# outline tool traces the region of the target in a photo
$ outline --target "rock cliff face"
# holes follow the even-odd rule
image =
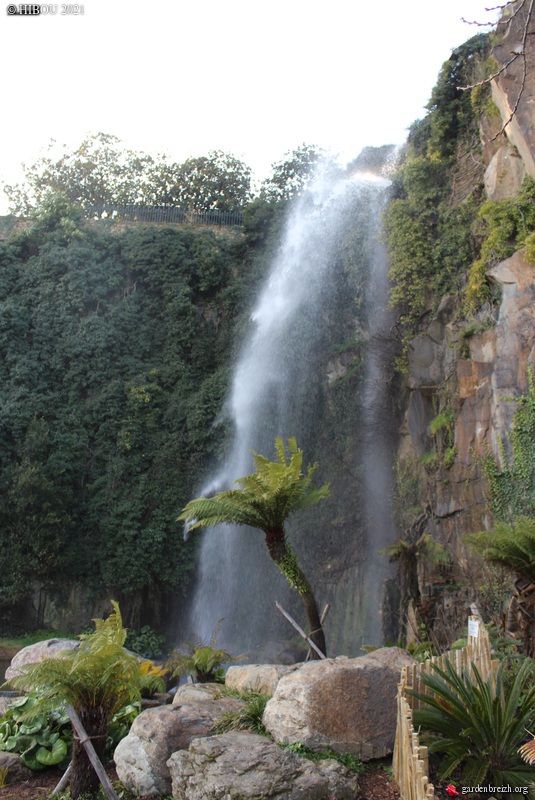
[[[445,546],[453,558],[452,574],[464,576],[465,589],[459,604],[459,589],[419,571],[420,592],[438,638],[463,620],[475,596],[469,585],[472,566],[461,541],[464,534],[490,527],[492,521],[488,508],[486,483],[479,464],[489,450],[500,459],[502,441],[508,456],[508,439],[517,398],[528,390],[528,369],[535,367],[535,265],[526,262],[522,249],[486,273],[502,297],[492,310],[481,311],[473,324],[457,322],[457,302],[451,297],[444,297],[435,316],[409,345],[408,398],[402,427],[398,459],[403,468],[416,468],[421,517],[419,525]],[[484,182],[487,198],[497,201],[515,198],[525,175],[535,177],[535,46],[530,36],[525,37],[526,18],[515,3],[510,21],[500,28],[499,40],[491,52],[500,70],[516,51],[524,50],[492,83],[492,95],[501,117],[483,117],[480,128],[485,174]],[[432,422],[444,408],[449,414],[449,452],[445,455],[444,430],[433,430]],[[409,607],[407,636],[419,622]],[[510,123],[499,133],[515,109]],[[434,460],[424,454],[435,451]]]

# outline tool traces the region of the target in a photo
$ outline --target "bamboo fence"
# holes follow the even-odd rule
[[[394,776],[399,787],[401,800],[432,800],[434,796],[434,786],[429,782],[428,751],[426,747],[420,746],[419,737],[412,724],[412,711],[422,706],[422,701],[408,694],[409,689],[425,694],[432,694],[423,682],[422,675],[434,673],[434,665],[446,670],[446,662],[450,663],[458,674],[475,666],[484,681],[497,670],[499,662],[492,660],[489,637],[484,625],[475,617],[470,617],[469,631],[474,631],[478,635],[469,635],[467,644],[463,649],[450,651],[438,657],[434,657],[422,664],[403,667],[397,697],[397,725],[393,761]]]

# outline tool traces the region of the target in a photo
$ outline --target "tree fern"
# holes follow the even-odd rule
[[[275,443],[275,459],[271,461],[261,454],[253,453],[254,473],[234,481],[239,488],[219,493],[210,498],[200,497],[189,502],[177,520],[186,522],[190,530],[214,526],[224,523],[247,526],[264,531],[270,556],[290,583],[302,597],[311,631],[311,637],[317,646],[325,653],[325,640],[315,599],[311,587],[286,539],[285,524],[288,517],[295,512],[312,506],[329,496],[329,484],[318,487],[312,486],[312,479],[318,464],[308,466],[305,476],[302,472],[303,455],[294,438],[288,439],[286,448],[282,438],[276,438]]]
[[[29,718],[43,711],[56,709],[63,703],[72,705],[78,715],[100,758],[103,756],[108,726],[115,712],[127,703],[139,700],[142,678],[139,661],[122,647],[126,638],[118,603],[112,602],[114,612],[105,620],[95,620],[95,632],[81,636],[81,643],[77,649],[64,652],[60,657],[47,659],[37,664],[27,666],[23,674],[9,680],[14,689],[25,691],[33,689],[39,692],[40,700],[27,712]],[[91,792],[98,787],[98,780],[79,741],[75,738],[73,752],[73,768],[71,780],[71,795],[75,799],[86,792]]]

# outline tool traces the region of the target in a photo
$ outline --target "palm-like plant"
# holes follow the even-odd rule
[[[526,580],[531,584],[535,584],[535,518],[527,517],[518,517],[513,524],[498,521],[491,530],[467,535],[465,539],[469,545],[486,559],[507,569]],[[526,654],[530,656],[535,655],[535,593],[531,592],[522,599],[522,627]]]
[[[299,565],[296,557],[286,537],[285,524],[288,517],[297,511],[314,505],[329,495],[329,484],[314,488],[312,480],[317,464],[308,467],[306,475],[302,473],[302,452],[297,446],[295,438],[290,438],[287,443],[288,455],[282,438],[276,438],[275,443],[275,460],[271,461],[262,455],[253,452],[254,472],[235,481],[239,488],[219,493],[210,498],[201,497],[189,502],[178,519],[187,523],[190,530],[226,523],[249,526],[263,531],[269,555],[289,582],[299,593],[303,602],[311,632],[310,637],[319,649],[326,655],[325,638],[316,601],[309,582]]]
[[[233,657],[228,651],[216,648],[217,636],[222,620],[221,618],[216,625],[209,642],[204,640],[200,636],[195,636],[192,641],[185,643],[186,652],[172,651],[168,661],[168,667],[172,672],[172,677],[178,677],[190,674],[197,683],[223,682],[225,670],[223,665],[238,661],[241,657]]]
[[[96,629],[93,633],[80,636],[81,643],[78,649],[67,651],[60,657],[46,660],[28,667],[23,674],[10,680],[10,685],[19,690],[36,690],[40,695],[40,701],[32,709],[32,713],[55,709],[63,703],[70,704],[76,711],[99,757],[103,758],[108,726],[116,711],[126,704],[140,699],[140,668],[138,660],[123,648],[126,637],[118,605],[113,603],[114,612],[105,620],[95,620]],[[75,737],[74,741],[70,785],[71,796],[75,799],[86,793],[94,793],[98,788],[98,779],[79,740]]]
[[[429,732],[430,752],[443,754],[439,774],[440,779],[449,777],[458,767],[462,768],[462,780],[464,784],[474,786],[488,782],[496,786],[526,787],[531,796],[535,796],[534,770],[521,761],[518,749],[535,718],[535,667],[532,659],[526,659],[512,680],[508,680],[503,662],[495,676],[491,675],[485,682],[475,667],[458,675],[448,661],[445,670],[435,666],[435,672],[421,677],[433,694],[428,695],[414,691],[409,693],[423,701],[424,706],[413,712],[413,723]]]

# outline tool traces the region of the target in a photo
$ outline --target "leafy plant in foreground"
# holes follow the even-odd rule
[[[23,674],[11,679],[9,684],[22,691],[34,689],[40,700],[24,716],[28,723],[42,712],[56,709],[61,703],[68,703],[75,709],[99,757],[103,758],[109,725],[116,712],[127,704],[140,699],[140,670],[138,660],[123,648],[126,637],[118,604],[113,602],[113,612],[106,620],[96,619],[94,633],[81,635],[81,643],[78,649],[65,652],[61,657],[46,660],[28,667]],[[73,766],[70,787],[72,798],[76,800],[86,792],[94,794],[98,787],[98,779],[79,740],[74,739],[72,762]]]
[[[34,692],[24,697],[13,700],[8,710],[0,719],[0,750],[20,754],[22,762],[32,770],[36,771],[65,762],[72,744],[71,726],[69,717],[62,710],[53,710],[47,713],[41,712],[31,721],[23,721],[29,711],[38,704],[38,697]]]
[[[413,712],[414,724],[428,732],[431,753],[439,753],[442,757],[439,772],[439,779],[448,778],[459,767],[462,771],[462,782],[469,787],[489,783],[495,785],[528,788],[530,796],[535,796],[534,771],[519,758],[518,749],[535,720],[535,665],[532,659],[526,659],[511,682],[506,678],[505,665],[501,664],[495,676],[491,675],[485,682],[475,667],[458,675],[448,661],[444,670],[435,665],[433,674],[422,675],[422,679],[433,694],[427,695],[413,691],[409,693],[423,701],[424,706]]]

